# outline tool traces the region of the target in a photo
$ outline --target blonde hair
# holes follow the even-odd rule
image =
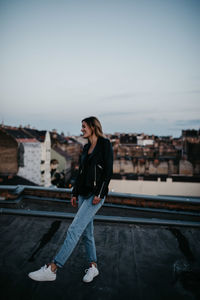
[[[87,124],[94,132],[97,137],[102,136],[100,137],[104,137],[103,130],[102,132],[102,127],[100,122],[96,117],[92,116],[87,118],[86,118],[82,120],[83,123],[83,121],[87,123]]]

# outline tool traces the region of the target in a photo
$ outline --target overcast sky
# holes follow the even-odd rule
[[[196,129],[200,128],[200,1],[195,0],[70,0],[0,0],[0,123],[16,126],[29,124],[33,127],[50,130],[55,128],[60,132],[75,134],[80,134],[80,122],[85,116],[96,115],[102,123],[104,132],[108,133],[119,132],[143,132],[148,134],[180,136],[182,129],[192,128]]]

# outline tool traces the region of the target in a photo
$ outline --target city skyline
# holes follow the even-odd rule
[[[200,2],[195,0],[187,1],[183,0],[121,1],[72,1],[54,0],[28,1],[20,0],[11,2],[0,0],[0,34],[2,42],[0,48],[1,57],[0,62],[0,94],[1,100],[0,119],[5,125],[22,126],[30,125],[40,130],[51,130],[56,127],[57,131],[76,135],[80,134],[81,119],[94,114],[100,119],[105,133],[124,132],[142,133],[158,135],[171,135],[179,138],[183,129],[200,129],[199,113],[200,109],[199,93],[200,77],[199,59],[200,45],[199,35],[200,21]]]

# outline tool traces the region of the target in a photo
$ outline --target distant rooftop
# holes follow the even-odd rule
[[[35,130],[37,129],[24,128],[24,132],[25,130],[30,136],[35,137],[38,141],[43,142],[44,142],[46,133],[47,131],[42,130],[44,131]]]
[[[26,128],[18,128],[9,126],[5,126],[1,128],[3,129],[2,130],[6,132],[10,135],[17,140],[22,141],[28,140],[37,141],[43,142],[45,138],[46,131],[39,131],[34,129]]]
[[[24,131],[20,128],[8,127],[4,127],[3,130],[5,131],[13,137],[17,139],[29,139],[33,137],[31,135]]]

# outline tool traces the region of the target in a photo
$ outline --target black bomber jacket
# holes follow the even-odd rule
[[[85,182],[89,184],[88,185],[93,187],[93,194],[101,198],[103,198],[107,195],[108,191],[108,187],[113,171],[113,153],[112,146],[109,139],[102,137],[98,137],[97,143],[93,151],[89,157],[87,167],[89,168],[89,172],[87,172],[87,178],[85,178]],[[79,189],[80,185],[81,175],[84,170],[84,162],[91,144],[88,142],[84,147],[80,160],[79,171],[75,183],[74,187],[72,191],[73,196],[79,196]]]

